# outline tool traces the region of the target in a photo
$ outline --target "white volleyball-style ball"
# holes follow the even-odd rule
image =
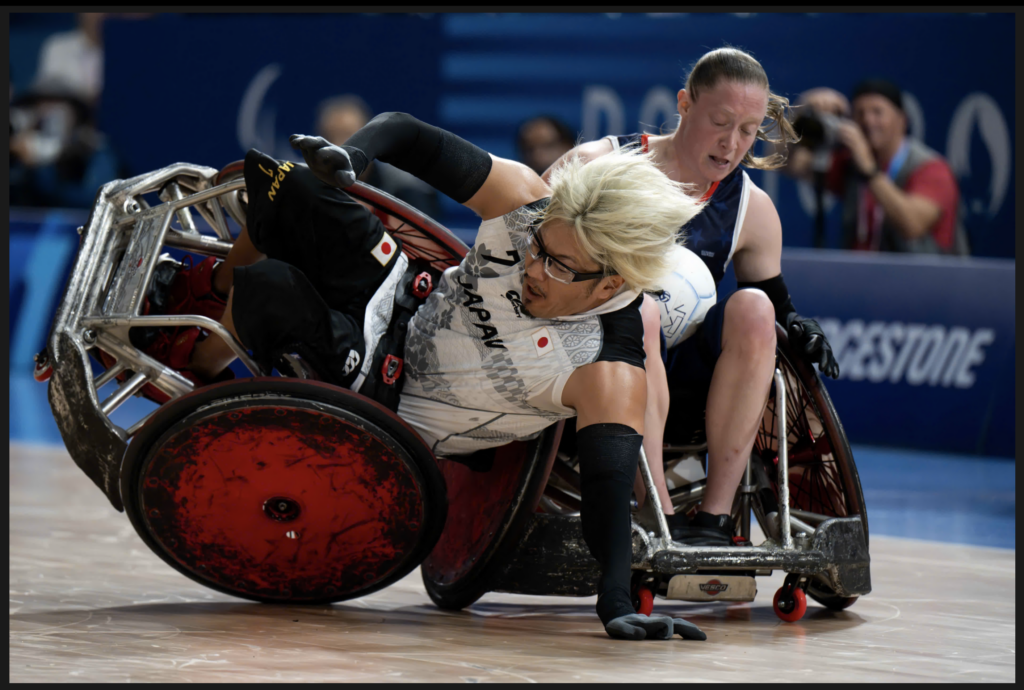
[[[673,271],[662,282],[663,295],[654,298],[660,311],[662,329],[665,335],[668,349],[675,347],[692,335],[703,320],[708,310],[716,303],[717,295],[715,282],[709,270],[701,259],[693,252],[678,244],[672,250]]]

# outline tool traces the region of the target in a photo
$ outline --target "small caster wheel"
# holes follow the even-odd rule
[[[654,596],[652,590],[646,587],[642,586],[637,589],[634,599],[634,605],[638,613],[649,617],[653,611],[654,601]]]
[[[796,576],[788,575],[784,584],[776,593],[773,600],[773,608],[779,618],[788,622],[796,622],[804,616],[807,607],[805,591],[798,585]]]
[[[38,382],[45,382],[52,376],[52,367],[46,349],[34,356],[34,361],[33,378]]]

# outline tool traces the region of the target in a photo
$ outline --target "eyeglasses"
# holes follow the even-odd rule
[[[551,278],[563,284],[568,284],[602,278],[608,275],[615,275],[614,272],[605,273],[604,271],[586,273],[573,270],[546,252],[536,229],[530,229],[527,234],[527,246],[530,256],[535,260],[543,260],[543,267],[546,274]]]

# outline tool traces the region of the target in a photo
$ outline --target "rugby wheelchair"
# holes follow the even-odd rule
[[[578,596],[595,594],[599,570],[581,537],[578,463],[570,434],[560,422],[534,438],[463,458],[435,458],[416,433],[392,411],[357,393],[321,382],[301,359],[285,356],[271,377],[219,323],[199,315],[162,313],[146,296],[169,260],[164,247],[223,258],[232,246],[229,218],[241,227],[245,220],[245,185],[240,161],[221,170],[181,163],[102,187],[80,236],[80,248],[44,350],[37,358],[36,379],[49,381],[48,398],[69,454],[161,559],[186,576],[214,590],[261,602],[328,603],[359,597],[393,584],[419,566],[429,597],[443,609],[462,609],[489,591]],[[671,542],[645,457],[639,464],[649,499],[633,513],[634,604],[649,615],[654,596],[691,601],[753,601],[756,578],[780,569],[789,573],[773,604],[782,620],[796,621],[806,612],[806,594],[831,609],[843,609],[870,590],[867,516],[856,467],[839,419],[816,372],[791,351],[784,330],[778,328],[778,368],[756,445],[734,503],[738,534],[750,538],[752,512],[765,536],[763,544],[728,547],[686,547]],[[228,341],[251,376],[197,388],[179,373],[142,353],[138,333],[198,325]],[[348,193],[367,205],[403,243],[406,253],[440,271],[459,262],[468,249],[454,234],[403,202],[359,182]],[[675,510],[694,510],[703,492],[703,408],[685,410],[666,429],[666,469]],[[134,394],[164,403],[126,428],[114,424],[109,415]]]

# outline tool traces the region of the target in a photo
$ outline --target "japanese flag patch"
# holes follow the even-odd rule
[[[554,351],[551,337],[547,328],[542,328],[535,332],[532,336],[538,357],[542,357]]]
[[[381,239],[371,251],[374,258],[383,266],[387,265],[396,253],[398,248],[397,244],[386,231]]]

